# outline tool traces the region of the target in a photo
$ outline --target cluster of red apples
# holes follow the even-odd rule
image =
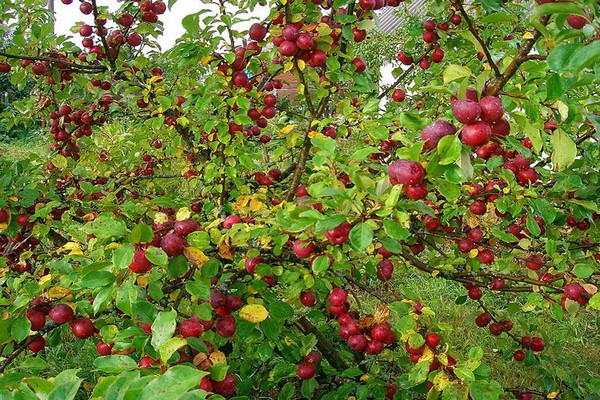
[[[96,331],[94,324],[89,318],[83,317],[74,319],[74,311],[70,306],[64,303],[57,304],[51,307],[43,298],[39,297],[31,301],[30,307],[26,313],[27,318],[31,324],[31,330],[36,332],[41,331],[47,326],[47,318],[51,320],[56,326],[67,323],[71,323],[71,329],[74,336],[80,339],[85,339],[93,336]],[[46,343],[42,334],[36,334],[27,338],[27,347],[33,353],[37,353],[44,349]]]
[[[20,227],[18,232],[12,237],[5,234],[0,234],[0,255],[7,258],[10,268],[20,273],[31,272],[33,267],[28,259],[21,259],[21,255],[30,253],[41,241],[32,235],[33,223],[30,221],[31,213],[35,212],[35,205],[22,210],[15,218],[16,224]],[[11,211],[8,209],[0,209],[0,225],[9,225],[11,221]]]
[[[428,184],[424,181],[425,175],[425,171],[422,165],[415,161],[400,159],[391,163],[388,168],[388,174],[391,184],[394,185],[402,184],[407,197],[414,200],[424,199],[427,195],[428,191]]]

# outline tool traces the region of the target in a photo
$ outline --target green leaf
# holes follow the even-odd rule
[[[574,274],[578,277],[584,279],[590,278],[595,271],[595,270],[591,265],[587,264],[577,264],[573,269],[573,274]]]
[[[131,244],[142,243],[147,243],[153,240],[154,235],[153,231],[151,227],[143,223],[137,223],[132,230],[129,236],[129,240]]]
[[[131,245],[126,243],[118,247],[117,247],[113,253],[113,264],[119,269],[125,269],[130,265],[133,260],[133,253],[135,252],[135,248]]]
[[[584,68],[593,66],[600,62],[600,41],[596,40],[589,44],[576,50],[571,56],[567,65],[566,70],[574,73],[578,73],[584,69]],[[561,4],[572,4],[570,3],[558,3]]]
[[[160,358],[163,363],[167,363],[167,362],[176,351],[188,344],[186,340],[182,338],[174,337],[165,341],[160,347],[159,352]]]
[[[321,256],[318,256],[312,263],[312,269],[315,274],[320,274],[326,272],[330,265],[329,257],[324,255]]]
[[[471,71],[469,68],[456,64],[452,64],[445,68],[443,72],[443,79],[445,84],[471,76]]]
[[[167,339],[171,338],[175,332],[177,312],[175,311],[163,311],[158,313],[158,314],[152,325],[151,332],[152,330],[152,338],[151,343],[155,350],[158,352],[163,343],[167,341]]]
[[[359,223],[352,228],[349,235],[349,239],[350,244],[354,249],[358,251],[362,251],[366,249],[372,242],[374,234],[372,229],[365,223]]]
[[[82,277],[79,283],[80,287],[85,288],[97,288],[110,285],[115,281],[115,276],[111,272],[105,271],[94,271],[89,273]]]
[[[501,385],[495,381],[491,381],[479,380],[472,383],[469,388],[470,390],[470,394],[473,400],[498,400],[503,393],[504,395],[504,391]]]
[[[559,45],[552,49],[547,58],[547,62],[549,67],[553,70],[559,72],[565,71],[572,55],[575,51],[581,47],[581,44],[577,43],[564,43]]]
[[[425,382],[426,379],[429,372],[430,362],[428,361],[421,361],[412,367],[408,375],[408,381],[409,387],[413,387]]]
[[[335,229],[339,225],[346,220],[346,216],[341,214],[337,214],[318,221],[315,226],[315,230],[317,233],[321,233],[327,230]]]
[[[101,371],[108,373],[119,373],[119,372],[137,369],[137,363],[131,357],[123,355],[110,355],[108,356],[100,356],[95,359],[93,364],[95,368]]]
[[[453,135],[449,135],[442,138],[439,142],[437,147],[437,151],[440,158],[439,164],[444,165],[452,164],[457,161],[460,157],[462,146],[460,141],[457,136]]]
[[[600,292],[598,292],[590,298],[588,305],[591,308],[598,310],[600,310]]]
[[[191,246],[199,249],[200,250],[205,250],[210,246],[211,242],[209,233],[204,231],[197,231],[193,232],[186,237],[186,239]]]
[[[577,149],[576,145],[569,135],[559,129],[554,132],[550,138],[550,141],[553,147],[553,151],[551,155],[551,160],[556,170],[561,171],[570,166],[574,161],[577,155]]]
[[[151,246],[146,249],[146,257],[153,265],[163,266],[167,265],[168,261],[168,255],[160,248],[155,247]]]
[[[561,14],[567,14],[569,15],[574,14],[581,15],[585,16],[585,12],[582,9],[580,5],[573,3],[559,2],[561,3],[550,3],[540,4],[536,6],[530,15],[530,20],[535,20],[539,19],[542,15]]]
[[[11,329],[11,336],[18,342],[24,340],[29,334],[31,328],[31,324],[28,318],[23,316],[14,320]]]
[[[219,382],[225,379],[226,374],[229,368],[229,365],[218,363],[219,364],[214,364],[209,370],[211,378],[215,381]]]
[[[387,235],[396,240],[401,241],[407,239],[410,235],[410,231],[406,228],[403,227],[398,223],[391,220],[383,220],[383,226],[385,231]]]
[[[194,280],[192,281],[187,281],[185,287],[187,292],[194,296],[195,296],[201,299],[210,299],[210,284],[199,280]]]
[[[201,379],[209,373],[201,371],[193,367],[185,365],[177,365],[170,368],[163,374],[148,384],[141,393],[137,399],[141,400],[172,399],[177,399],[182,396],[191,389],[197,388]]]

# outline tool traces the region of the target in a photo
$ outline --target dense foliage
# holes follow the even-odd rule
[[[92,366],[102,374],[90,395],[96,399],[309,398],[463,399],[538,398],[591,399],[600,397],[600,375],[592,369],[567,370],[546,353],[549,347],[562,347],[552,331],[543,331],[529,320],[540,313],[553,321],[598,320],[600,267],[598,137],[600,130],[600,6],[595,0],[557,2],[445,1],[427,2],[428,16],[420,22],[407,15],[401,33],[368,42],[381,7],[402,7],[400,0],[335,0],[205,1],[207,8],[182,20],[186,32],[169,51],[160,52],[155,41],[163,29],[161,17],[177,0],[120,1],[118,11],[95,0],[64,3],[82,15],[72,38],[54,35],[52,19],[41,0],[1,1],[2,31],[11,34],[11,43],[0,55],[0,70],[19,90],[36,81],[32,94],[18,103],[18,113],[3,114],[5,124],[41,124],[51,155],[33,154],[24,161],[0,158],[0,399],[69,399],[77,396],[82,380],[72,368],[48,378],[44,352],[64,341],[92,340],[99,353]],[[467,318],[468,329],[484,329],[497,338],[497,346],[457,353],[443,338],[453,327],[409,290],[395,283],[400,276],[456,281],[465,287],[458,299],[447,294],[446,302],[479,304],[482,312]],[[531,387],[504,387],[486,361],[495,352],[507,362],[542,371],[544,377]],[[376,67],[392,48],[395,83],[382,87]],[[270,11],[265,22],[247,23],[259,7]],[[583,341],[598,346],[597,324]]]

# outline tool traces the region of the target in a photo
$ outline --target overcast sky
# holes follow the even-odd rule
[[[164,34],[159,40],[162,49],[165,50],[173,46],[175,42],[185,31],[181,22],[184,17],[205,8],[209,8],[210,5],[205,4],[200,0],[180,0],[174,4],[174,7],[158,18],[164,23]],[[91,15],[84,15],[79,12],[79,2],[75,1],[69,5],[65,5],[59,0],[55,0],[56,24],[56,33],[59,34],[71,35],[71,27],[78,22],[85,22],[89,24],[93,23]],[[117,10],[120,4],[115,0],[98,0],[98,5],[107,6],[112,10]],[[265,18],[268,14],[265,8],[256,10],[251,14],[259,18]],[[248,26],[257,20],[257,19],[248,23]],[[76,39],[80,39],[80,35],[76,35]],[[246,28],[240,25],[239,29]]]

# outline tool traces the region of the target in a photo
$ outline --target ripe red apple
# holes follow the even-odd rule
[[[438,334],[434,333],[430,333],[426,335],[425,340],[427,345],[433,350],[437,347],[440,341],[440,337]]]
[[[316,371],[316,366],[312,363],[306,361],[302,361],[298,366],[297,371],[297,375],[300,379],[305,380],[312,378],[315,375]]]
[[[569,15],[567,18],[567,23],[574,29],[582,29],[587,23],[587,22],[586,18],[580,15],[574,14],[573,15]]]
[[[372,339],[378,341],[383,342],[386,338],[390,332],[392,332],[390,324],[387,322],[383,322],[377,324],[372,327],[371,331],[371,335]]]
[[[183,253],[183,240],[177,234],[173,233],[169,233],[162,238],[160,244],[161,249],[169,256],[175,256],[179,255]]]
[[[545,264],[545,263],[541,255],[537,254],[532,255],[528,256],[525,263],[527,268],[536,271],[542,268]]]
[[[48,315],[51,320],[58,324],[62,324],[70,321],[74,317],[74,313],[72,308],[66,304],[60,303],[62,304],[58,304],[51,309]]]
[[[176,234],[183,238],[184,238],[191,233],[200,230],[200,226],[198,222],[190,218],[188,219],[175,222],[174,226],[174,230]]]
[[[530,347],[532,351],[538,352],[543,351],[545,347],[545,341],[541,338],[537,337],[533,337],[531,343]]]
[[[477,121],[481,114],[481,109],[478,103],[473,101],[467,100],[456,100],[453,104],[452,111],[453,109],[453,114],[458,121],[464,124],[469,124],[473,123]]]
[[[501,119],[504,113],[504,110],[500,98],[495,96],[484,96],[479,101],[479,105],[481,109],[481,116],[482,120],[491,124],[495,123]]]
[[[45,75],[46,73],[46,66],[42,63],[34,63],[32,67],[32,72],[36,75]]]
[[[352,350],[356,352],[360,352],[364,350],[367,344],[367,340],[363,334],[356,334],[358,335],[353,335],[348,338],[347,341],[348,347]]]
[[[481,263],[486,264],[491,264],[494,260],[494,255],[492,251],[488,249],[484,249],[478,253],[478,258]]]
[[[30,321],[31,325],[31,330],[35,331],[39,331],[40,330],[44,327],[46,320],[46,316],[43,312],[35,310],[27,310],[26,315],[27,319]]]
[[[316,44],[314,40],[310,34],[304,32],[299,34],[295,41],[296,46],[301,50],[310,51],[316,48]]]
[[[8,211],[3,209],[0,209],[0,224],[3,223],[7,223],[9,220],[10,215]]]
[[[85,339],[94,335],[96,329],[91,320],[85,317],[83,318],[79,318],[75,320],[71,323],[71,328],[74,336],[81,339]]]
[[[482,298],[482,292],[480,288],[478,287],[473,287],[468,290],[468,297],[472,299],[473,300],[478,300]]]
[[[485,312],[477,316],[475,321],[477,326],[481,328],[485,327],[486,326],[492,321],[492,317],[490,313]]]
[[[141,35],[136,32],[131,32],[133,33],[129,34],[126,40],[127,44],[132,47],[136,47],[141,45],[142,41],[142,39]]]
[[[438,144],[442,137],[456,133],[456,129],[450,122],[443,120],[437,120],[431,124],[427,126],[422,130],[421,137],[422,140],[425,141],[425,146],[431,149],[436,148]]]
[[[503,328],[501,324],[496,322],[493,323],[489,325],[489,330],[491,334],[495,336],[499,336],[503,331]]]
[[[93,7],[91,3],[85,1],[81,3],[79,9],[80,7],[80,12],[85,15],[88,15],[92,13],[93,9]]]
[[[572,300],[576,300],[580,298],[583,295],[584,291],[583,287],[580,284],[576,283],[571,283],[567,285],[566,284],[564,291],[566,297]]]
[[[501,119],[491,125],[491,128],[492,136],[499,137],[506,137],[510,132],[510,126],[509,122],[505,119],[501,118]]]
[[[297,53],[298,49],[294,41],[289,40],[285,40],[280,44],[279,49],[279,51],[282,56],[286,56],[290,57],[295,55]]]
[[[400,51],[397,56],[397,58],[402,64],[406,65],[410,65],[414,62],[413,57],[409,56],[402,51]]]
[[[160,361],[153,358],[149,356],[143,356],[138,363],[138,367],[143,368],[149,368],[153,365],[151,364],[160,364]]]
[[[445,55],[445,53],[441,48],[437,47],[433,52],[431,58],[432,62],[436,63],[440,63],[443,59]]]
[[[31,352],[35,354],[44,349],[46,343],[44,337],[42,336],[37,335],[37,336],[27,338],[28,342],[27,348],[31,351]]]
[[[79,29],[80,36],[87,37],[91,35],[92,35],[93,31],[92,27],[90,25],[86,24],[82,24]]]
[[[235,224],[241,223],[243,221],[238,216],[234,215],[230,215],[226,217],[223,223],[223,228],[225,229],[229,229]]]
[[[383,281],[387,281],[390,280],[393,274],[394,270],[394,266],[392,262],[388,260],[382,260],[379,264],[377,272],[377,276],[379,280]]]
[[[458,242],[458,248],[460,252],[466,253],[473,249],[475,247],[473,242],[470,239],[464,238]]]
[[[11,65],[7,62],[0,62],[0,73],[9,73],[11,70]]]
[[[425,175],[425,170],[418,162],[401,159],[395,161],[389,165],[388,170],[389,179],[392,185],[400,184],[407,185],[416,185],[422,182]]]
[[[413,200],[416,200],[423,199],[427,196],[428,192],[428,186],[426,182],[422,182],[416,185],[409,185],[405,186],[405,193],[407,197]]]
[[[134,21],[135,21],[133,15],[129,13],[125,12],[127,13],[123,13],[119,18],[119,23],[124,26],[127,27],[133,25]]]
[[[302,292],[300,295],[300,300],[303,305],[307,307],[313,307],[316,303],[316,298],[313,292],[309,290],[309,291]]]
[[[368,341],[364,351],[368,354],[378,354],[382,352],[384,348],[384,343],[380,341],[374,340],[370,340],[372,341]]]
[[[155,14],[160,15],[164,14],[167,8],[166,4],[163,2],[159,0],[153,2],[152,10]]]
[[[340,225],[333,229],[325,231],[325,236],[331,244],[340,245],[344,243],[348,240],[348,237],[352,227],[347,221],[343,221]]]
[[[234,335],[236,331],[236,324],[235,319],[232,315],[228,315],[219,319],[216,324],[216,330],[217,334],[223,337],[228,338]]]
[[[110,355],[111,355],[113,346],[115,345],[111,344],[110,345],[106,343],[101,340],[96,345],[96,349],[99,355],[103,356]]]
[[[134,250],[134,256],[129,268],[132,272],[142,274],[149,272],[152,268],[152,263],[146,258],[146,254],[145,249],[139,247]]]
[[[513,358],[517,361],[523,361],[525,358],[525,353],[521,350],[515,350],[513,354]]]
[[[492,134],[490,125],[486,122],[480,121],[482,122],[476,122],[472,124],[468,124],[463,127],[461,134],[461,141],[465,144],[472,147],[476,147],[484,144],[488,142]]]
[[[469,210],[474,214],[479,215],[483,215],[486,213],[487,209],[486,207],[486,203],[482,201],[475,201],[470,205]]]
[[[293,250],[297,257],[303,259],[307,258],[313,255],[315,250],[314,244],[311,242],[300,240],[296,240],[293,245]]]
[[[180,323],[178,328],[180,333],[184,338],[189,337],[200,337],[204,331],[204,327],[201,323],[199,319],[194,317],[185,320]]]
[[[262,41],[266,37],[267,31],[266,27],[262,24],[258,23],[253,23],[255,24],[252,24],[249,30],[249,35],[251,39],[258,42]]]
[[[342,288],[337,287],[339,288],[334,288],[330,293],[328,297],[329,301],[330,304],[334,306],[340,306],[344,305],[347,299],[347,292]]]
[[[352,64],[356,67],[356,72],[358,73],[362,73],[366,69],[367,65],[364,59],[357,57],[352,60]]]
[[[404,101],[406,96],[404,91],[400,89],[395,89],[392,94],[391,96],[393,100],[397,102],[401,102]]]

